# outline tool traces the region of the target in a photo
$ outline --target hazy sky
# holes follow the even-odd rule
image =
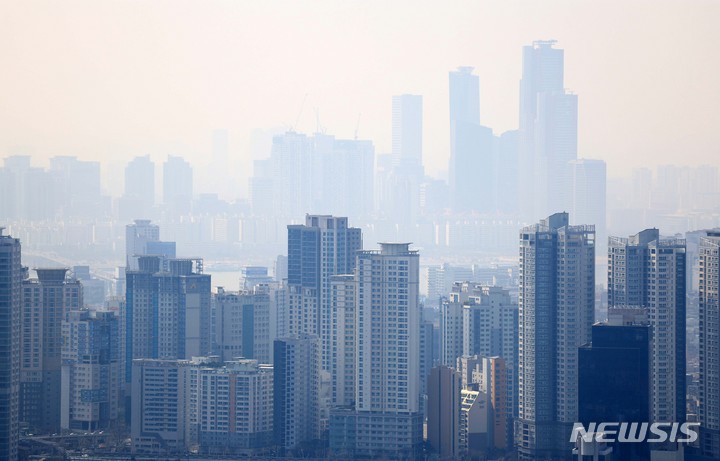
[[[85,159],[106,159],[119,165],[136,155],[148,153],[159,161],[172,152],[202,163],[209,153],[212,128],[228,128],[234,169],[240,178],[251,173],[251,131],[293,127],[306,93],[307,99],[295,130],[306,132],[316,131],[316,111],[326,133],[352,139],[359,116],[358,138],[373,139],[378,154],[391,150],[391,95],[403,93],[423,94],[425,107],[424,160],[430,173],[446,170],[449,155],[448,71],[460,65],[475,67],[481,83],[481,121],[499,133],[517,127],[521,47],[537,39],[556,39],[565,52],[565,85],[579,96],[579,156],[607,160],[611,174],[622,174],[630,167],[667,163],[720,164],[720,51],[720,1],[712,1],[310,1],[63,1],[3,1],[0,5],[0,156],[30,152],[38,165],[55,155],[76,155]]]

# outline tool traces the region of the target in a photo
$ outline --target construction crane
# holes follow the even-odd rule
[[[308,93],[305,93],[297,116],[294,125],[292,126],[290,131],[294,132],[299,122],[299,120],[303,112],[304,106],[308,96]]]

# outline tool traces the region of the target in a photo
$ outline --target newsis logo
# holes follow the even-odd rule
[[[630,443],[646,442],[650,443],[675,442],[693,443],[699,438],[696,428],[701,424],[696,422],[677,423],[665,422],[651,423],[605,422],[603,423],[590,423],[586,429],[582,423],[575,423],[569,441],[574,444],[580,436],[587,443],[594,441],[611,443],[615,442]]]

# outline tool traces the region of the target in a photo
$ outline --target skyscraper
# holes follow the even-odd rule
[[[193,171],[191,165],[181,157],[169,156],[163,166],[163,202],[169,213],[174,216],[190,213],[193,194]]]
[[[518,419],[515,424],[515,438],[521,460],[551,459],[564,459],[570,456],[571,448],[568,439],[578,415],[577,398],[578,347],[590,341],[591,326],[594,319],[594,305],[595,233],[592,225],[570,226],[568,213],[556,213],[537,224],[524,228],[520,233],[519,339],[518,368]]]
[[[686,292],[685,288],[686,278],[686,245],[684,239],[660,238],[659,229],[648,229],[628,238],[610,237],[608,252],[608,308],[639,307],[647,308],[649,321],[652,329],[651,350],[651,398],[650,417],[652,422],[684,422],[686,415],[685,361]]]
[[[700,421],[701,425],[700,442],[702,451],[707,457],[720,458],[720,364],[718,360],[720,353],[720,277],[718,270],[720,259],[720,231],[708,231],[705,237],[701,237],[699,249],[699,297],[700,333],[699,337],[700,371],[699,381],[700,391]]]
[[[493,154],[495,147],[495,139],[491,129],[480,125],[479,77],[472,74],[473,67],[461,67],[456,71],[449,72],[451,157],[449,170],[450,178],[449,182],[452,206],[455,211],[462,212],[477,210],[486,211],[492,203]]]
[[[359,251],[355,276],[356,284],[356,390],[355,409],[335,411],[330,414],[330,448],[336,451],[363,456],[373,456],[385,453],[392,457],[411,456],[419,449],[422,439],[422,422],[420,386],[420,331],[421,315],[418,297],[419,271],[419,256],[417,251],[409,250],[409,243],[381,243],[380,251]]]
[[[0,329],[3,333],[0,337],[0,458],[14,461],[18,460],[19,418],[20,368],[21,336],[22,289],[23,270],[21,263],[21,246],[19,240],[4,234],[4,228],[0,227],[0,284],[4,287],[0,292]]]
[[[598,246],[597,250],[599,254],[605,254],[607,241],[606,210],[606,163],[602,160],[584,159],[570,160],[572,185],[572,204],[570,213],[576,223],[591,223],[595,225]]]
[[[126,317],[126,382],[130,382],[130,374],[133,359],[147,358],[170,359],[181,359],[207,355],[211,352],[210,275],[203,274],[201,260],[181,259],[172,259],[168,261],[168,271],[162,270],[160,256],[140,256],[139,261],[139,270],[127,272]]]
[[[305,225],[288,225],[288,267],[289,313],[288,324],[290,334],[306,333],[318,335],[321,342],[322,369],[327,371],[331,370],[332,346],[332,315],[330,303],[331,276],[343,274],[352,274],[354,270],[356,252],[362,249],[362,237],[360,228],[348,228],[348,218],[316,215],[307,215]]]
[[[78,280],[66,278],[67,269],[63,268],[36,269],[37,279],[27,279],[23,281],[23,295],[20,406],[20,419],[36,432],[56,432],[60,430],[61,418],[61,375],[63,338],[62,333],[62,323],[69,311],[80,309],[83,305],[83,295],[82,286]]]
[[[149,217],[155,202],[155,171],[154,164],[150,159],[149,155],[136,157],[127,164],[125,171],[124,193],[120,203],[120,220],[126,220],[136,216]]]
[[[422,166],[423,105],[423,100],[421,95],[404,94],[392,96],[392,152],[394,165],[401,165]]]
[[[120,356],[120,338],[118,317],[111,311],[70,311],[63,323],[61,406],[61,429],[75,429],[92,431],[107,427],[117,420],[119,412],[119,394],[125,378],[120,376],[121,366],[124,357]]]
[[[540,95],[545,94],[562,93],[564,89],[564,50],[552,48],[557,41],[536,41],[531,45],[523,47],[523,62],[522,77],[520,82],[519,137],[519,175],[521,216],[525,219],[534,219],[541,215],[539,210],[535,210],[537,203],[530,197],[536,197],[539,191],[543,191],[542,198],[546,198],[544,178],[546,171],[538,178],[540,164],[537,159],[536,146],[536,140],[542,136],[542,131],[536,133],[536,120],[538,116],[538,104]],[[543,126],[552,127],[552,120],[546,117],[542,122]]]

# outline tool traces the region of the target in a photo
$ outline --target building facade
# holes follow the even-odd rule
[[[63,336],[62,331],[62,323],[70,311],[80,309],[83,305],[82,285],[77,280],[66,278],[67,269],[36,269],[37,278],[23,280],[22,342],[21,357],[20,419],[32,429],[38,433],[59,432],[61,427],[61,374]]]
[[[686,245],[684,240],[660,238],[659,229],[648,229],[628,238],[610,237],[608,249],[608,308],[642,307],[647,309],[649,323],[652,329],[650,358],[651,362],[651,399],[650,418],[652,422],[684,422],[686,417],[686,395],[685,382],[686,360],[686,288]]]
[[[0,291],[0,329],[3,333],[0,337],[0,458],[14,461],[18,460],[20,378],[21,371],[21,327],[22,303],[22,283],[24,271],[21,265],[21,245],[19,240],[4,234],[4,228],[0,228],[0,282],[5,289]]]
[[[720,458],[720,364],[718,360],[720,353],[720,273],[718,269],[720,261],[720,232],[714,231],[708,231],[705,237],[701,238],[699,248],[699,275],[698,279],[699,293],[700,333],[699,337],[700,373],[699,379],[700,389],[700,421],[701,425],[700,444],[703,454],[709,457]]]
[[[515,441],[521,459],[528,460],[543,459],[549,456],[553,459],[565,459],[570,457],[572,448],[567,440],[578,415],[577,399],[578,347],[590,341],[591,326],[594,320],[595,235],[593,226],[570,226],[568,213],[556,213],[538,224],[524,228],[520,233],[519,343],[518,362],[518,418],[515,423]]]
[[[90,431],[108,427],[118,419],[121,387],[125,381],[121,375],[121,365],[124,359],[121,355],[119,323],[115,313],[107,311],[70,311],[62,324],[63,342],[62,348],[61,429],[76,429]]]
[[[240,357],[251,359],[255,359],[264,364],[272,362],[270,336],[270,295],[259,286],[256,290],[237,292],[230,292],[218,287],[217,294],[213,294],[216,327],[214,340],[216,348],[221,360],[225,362]]]

